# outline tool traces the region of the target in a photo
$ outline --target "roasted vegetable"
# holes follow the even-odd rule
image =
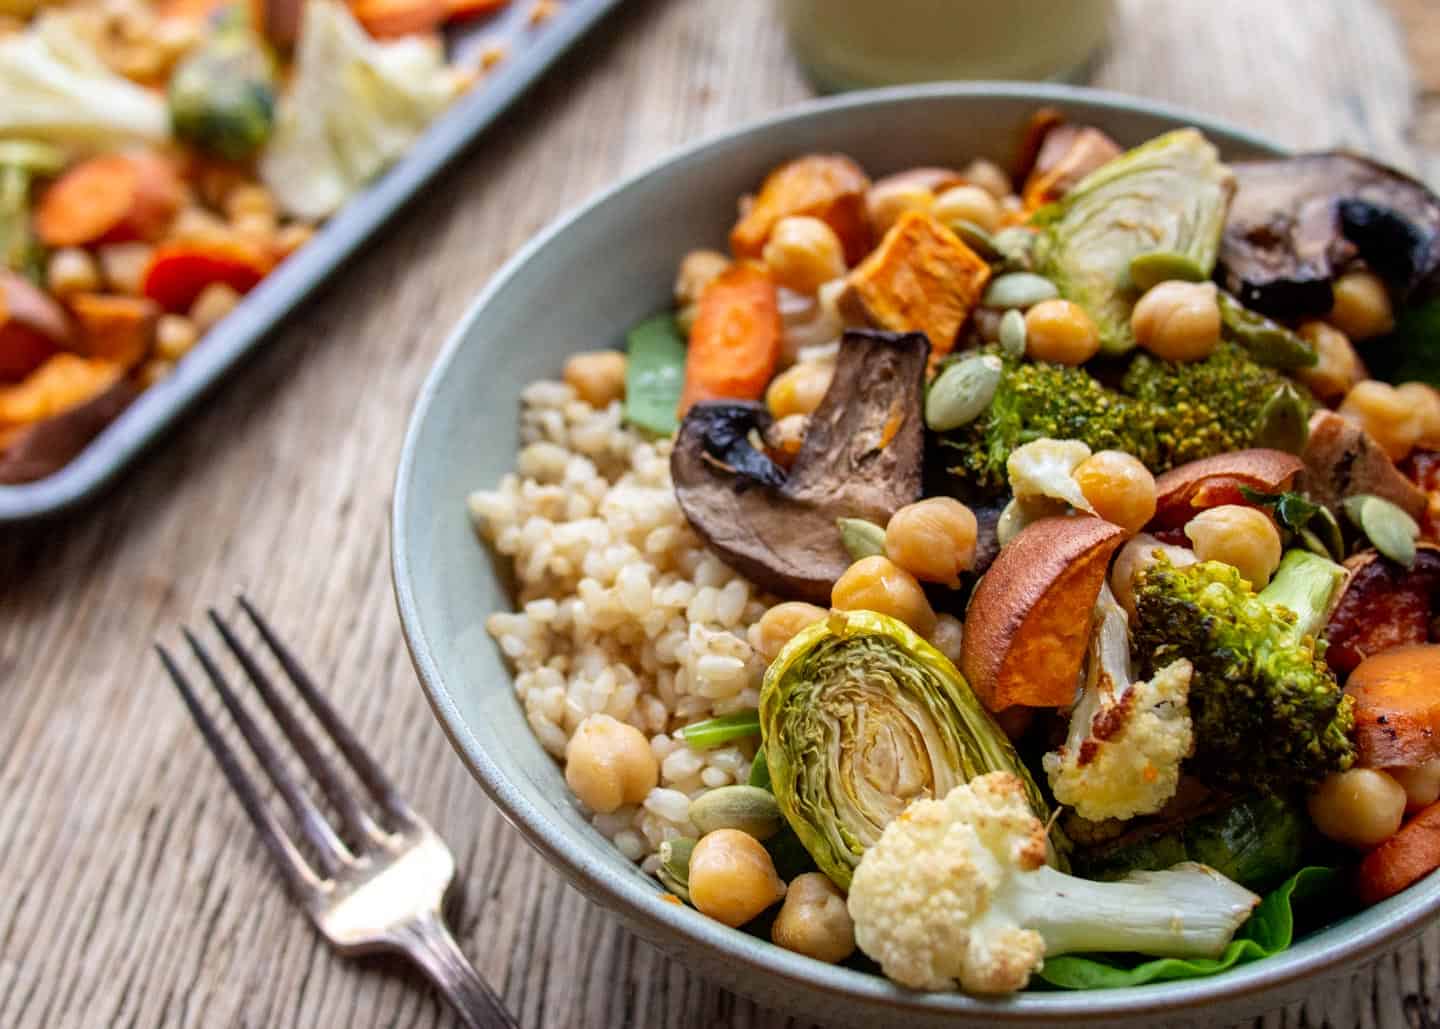
[[[26,377],[59,351],[73,342],[73,327],[65,312],[51,297],[15,271],[0,269],[0,384]]]
[[[1364,768],[1417,767],[1440,756],[1440,691],[1435,690],[1440,678],[1440,645],[1421,644],[1390,648],[1364,660],[1349,674],[1345,692],[1355,700],[1355,737],[1358,763]]]
[[[1400,830],[1364,857],[1359,866],[1356,878],[1357,891],[1363,904],[1375,904],[1398,893],[1440,867],[1440,801],[1422,810],[1402,826]]]
[[[730,233],[731,248],[737,257],[759,259],[774,225],[785,217],[803,215],[815,217],[826,222],[841,240],[848,265],[858,263],[871,249],[871,234],[864,197],[871,182],[861,167],[844,155],[806,155],[783,164],[771,172]]]
[[[1440,548],[1425,542],[1417,546],[1414,565],[1409,570],[1369,549],[1347,560],[1350,575],[1325,631],[1328,644],[1326,655],[1331,667],[1341,674],[1350,673],[1368,657],[1397,647],[1431,642],[1435,616],[1440,613]]]
[[[155,249],[143,273],[141,289],[144,296],[170,311],[187,311],[202,291],[211,284],[222,283],[244,294],[261,281],[273,265],[272,257],[252,244],[237,238],[181,241],[160,246]]]
[[[160,313],[157,305],[149,299],[108,294],[80,293],[69,298],[68,303],[75,317],[78,330],[75,349],[84,356],[111,361],[127,369],[135,367],[149,352],[154,339],[155,325]]]
[[[1035,253],[1038,270],[1059,285],[1062,296],[1082,306],[1099,327],[1102,354],[1121,355],[1135,346],[1129,318],[1138,293],[1129,279],[1130,263],[1139,255],[1159,250],[1184,255],[1206,275],[1214,264],[1234,181],[1228,169],[1220,163],[1215,148],[1195,129],[1184,129],[1165,134],[1107,163],[1078,183],[1060,202],[1035,213],[1034,222],[1043,228]]]
[[[1089,174],[1121,155],[1122,149],[1114,140],[1097,128],[1061,122],[1048,128],[1039,143],[1033,167],[1025,179],[1022,196],[1026,210],[1034,211],[1061,199]]]
[[[269,138],[275,121],[276,94],[274,61],[263,39],[251,26],[245,5],[236,4],[218,12],[205,42],[176,67],[168,84],[168,102],[175,136],[206,152],[228,160],[244,160],[256,154]]]
[[[73,405],[27,424],[9,427],[0,424],[0,484],[16,484],[42,479],[63,467],[128,406],[140,391],[130,378],[107,375],[95,379],[99,392],[72,395]]]
[[[18,140],[0,140],[0,268],[20,273],[39,285],[43,277],[43,250],[31,231],[31,186],[38,177],[55,175],[65,166],[65,153],[58,148],[41,142]]]
[[[1140,573],[1134,590],[1138,617],[1133,636],[1136,655],[1146,675],[1183,656],[1195,666],[1189,696],[1197,750],[1187,769],[1215,788],[1279,792],[1316,781],[1353,763],[1353,702],[1345,697],[1324,659],[1324,642],[1316,640],[1344,580],[1343,568],[1305,551],[1290,551],[1263,592],[1254,594],[1235,568],[1211,560],[1179,569],[1164,560]]]
[[[1262,365],[1284,369],[1310,368],[1317,364],[1318,356],[1313,345],[1297,333],[1257,312],[1249,310],[1230,294],[1220,290],[1217,296],[1222,322],[1224,337],[1244,348],[1252,359]]]
[[[41,196],[35,218],[36,230],[41,240],[49,247],[85,246],[94,244],[157,239],[166,231],[184,199],[184,188],[171,161],[156,153],[105,153],[76,164],[46,188]]]
[[[1301,456],[1306,466],[1295,487],[1311,498],[1338,513],[1345,498],[1361,494],[1371,494],[1390,500],[1413,518],[1420,519],[1426,507],[1426,494],[1404,476],[1377,442],[1358,423],[1323,408],[1311,416],[1306,446]]]
[[[624,417],[627,423],[660,435],[671,435],[679,425],[677,411],[684,384],[686,352],[684,339],[672,315],[664,314],[644,321],[631,330],[627,336]]]
[[[783,327],[778,307],[777,287],[767,267],[759,262],[742,261],[734,263],[705,286],[689,336],[684,385],[679,402],[681,415],[697,402],[722,399],[755,400],[761,397],[774,374],[780,356]]]
[[[1247,489],[1271,493],[1288,489],[1305,465],[1293,455],[1270,449],[1248,449],[1225,453],[1181,465],[1159,476],[1156,481],[1157,507],[1154,523],[1157,528],[1168,529],[1180,528],[1200,511],[1223,505],[1254,502],[1243,493]]]
[[[693,527],[723,559],[757,583],[785,597],[828,604],[832,585],[851,563],[837,527],[838,517],[860,517],[883,525],[896,510],[920,497],[923,436],[920,399],[929,347],[922,336],[851,331],[841,341],[833,383],[809,421],[802,448],[787,473],[751,444],[749,432],[771,424],[763,404],[700,403],[687,412],[671,455],[671,471],[680,507]]]
[[[782,812],[818,865],[841,889],[848,889],[853,870],[884,829],[913,800],[943,797],[953,788],[987,772],[1005,771],[1021,778],[1032,815],[1043,820],[1047,807],[1005,735],[992,721],[955,667],[940,653],[897,620],[871,612],[838,612],[798,633],[769,667],[761,690],[760,718],[771,787]]]

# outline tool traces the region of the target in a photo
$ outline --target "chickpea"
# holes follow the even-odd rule
[[[1365,380],[1354,385],[1346,395],[1338,410],[1339,414],[1363,428],[1381,447],[1393,461],[1403,460],[1414,448],[1420,437],[1423,425],[1423,412],[1419,409],[1394,387],[1377,380]]]
[[[800,293],[814,294],[822,284],[845,274],[846,268],[841,241],[832,228],[820,219],[806,216],[784,217],[775,225],[763,250],[763,260],[770,268],[779,284]]]
[[[247,215],[264,215],[274,219],[277,213],[277,207],[274,197],[267,188],[262,185],[253,183],[242,183],[233,187],[224,195],[223,208],[226,216],[233,221]]]
[[[773,662],[788,642],[802,630],[828,616],[826,610],[815,605],[803,602],[793,601],[778,604],[768,609],[758,622],[754,639],[755,648],[767,663]]]
[[[963,623],[956,617],[947,613],[938,615],[935,626],[929,638],[929,642],[948,659],[955,664],[959,664],[963,638]]]
[[[802,448],[809,421],[808,416],[801,414],[794,414],[774,420],[764,431],[763,439],[768,455],[780,466],[788,470],[793,464]]]
[[[1025,313],[1027,355],[1035,360],[1077,366],[1095,356],[1099,349],[1099,334],[1095,323],[1083,309],[1068,300],[1050,299],[1035,305]]]
[[[1364,366],[1347,336],[1334,327],[1319,321],[1307,321],[1299,327],[1298,334],[1315,348],[1318,362],[1312,367],[1297,370],[1296,376],[1322,400],[1331,401],[1341,396],[1353,385],[1366,377]]]
[[[199,334],[195,324],[183,315],[165,314],[158,319],[156,325],[154,349],[157,356],[168,361],[177,361],[190,350],[198,339]]]
[[[1417,413],[1420,427],[1417,447],[1429,450],[1440,450],[1440,391],[1425,383],[1417,382],[1408,382],[1396,387],[1397,394]]]
[[[1096,453],[1076,467],[1072,475],[1082,492],[1101,518],[1134,533],[1144,527],[1154,516],[1157,504],[1155,479],[1143,463],[1133,456],[1122,451],[1109,450]]]
[[[138,374],[140,385],[144,388],[149,388],[162,380],[172,373],[174,369],[174,362],[159,358],[150,358],[140,368]]]
[[[1406,791],[1406,813],[1415,813],[1440,800],[1440,758],[1435,758],[1417,766],[1388,768],[1384,771]]]
[[[105,244],[97,252],[104,281],[112,291],[137,297],[141,290],[141,282],[154,249],[148,244],[140,242]]]
[[[872,186],[866,193],[866,206],[870,223],[877,236],[882,235],[890,229],[903,213],[913,210],[927,212],[931,210],[935,199],[932,191],[912,182],[897,179]]]
[[[645,735],[635,727],[604,714],[592,714],[580,722],[566,747],[565,779],[567,783],[579,799],[594,812],[610,814],[625,804],[639,804],[658,783],[659,769],[658,762]]]
[[[1353,768],[1348,771],[1333,773],[1312,790],[1308,799],[1308,812],[1317,829],[1328,838],[1358,849],[1370,849],[1386,840],[1400,828],[1407,801],[1407,791],[1386,772],[1373,769]]]
[[[677,306],[683,308],[697,303],[705,288],[730,266],[731,260],[722,253],[711,250],[696,250],[690,252],[682,259],[674,286],[674,296]]]
[[[1162,359],[1176,362],[1201,360],[1213,353],[1220,341],[1221,319],[1214,283],[1197,283],[1171,280],[1159,283],[1146,292],[1135,305],[1131,318],[1131,327],[1139,345]]]
[[[856,948],[854,926],[843,895],[827,876],[819,872],[809,872],[796,877],[789,885],[784,902],[772,927],[772,940],[778,946],[829,963],[837,963],[850,956]]]
[[[913,575],[885,556],[875,555],[855,562],[837,580],[832,590],[832,607],[841,610],[868,610],[896,618],[922,636],[928,637],[934,630],[936,617],[923,590]]]
[[[950,497],[934,497],[904,506],[891,515],[885,531],[885,551],[890,560],[920,580],[959,586],[959,574],[974,567],[978,529],[976,517],[966,505]]]
[[[1352,271],[1341,276],[1334,282],[1334,303],[1327,319],[1352,341],[1362,341],[1386,334],[1394,328],[1394,313],[1386,287],[1379,277],[1368,271]]]
[[[65,248],[54,251],[48,258],[46,284],[51,293],[62,298],[78,293],[97,291],[100,286],[100,272],[93,257],[84,250],[76,248]]]
[[[1193,551],[1182,547],[1165,544],[1151,534],[1141,533],[1125,543],[1119,552],[1111,569],[1110,580],[1111,589],[1132,620],[1137,617],[1134,596],[1135,581],[1141,572],[1158,563],[1157,551],[1177,568],[1195,564],[1197,559]]]
[[[749,921],[786,895],[785,885],[776,873],[772,859],[762,844],[753,837],[737,829],[718,829],[704,835],[696,845],[690,859],[688,887],[692,903],[699,911],[731,927],[737,927]]]
[[[969,222],[989,232],[994,232],[999,228],[1002,214],[998,199],[979,185],[961,185],[950,188],[936,197],[931,212],[936,219],[947,225],[960,221]]]
[[[1215,560],[1234,566],[1257,593],[1267,584],[1281,560],[1282,548],[1279,532],[1269,517],[1257,509],[1238,505],[1222,505],[1204,511],[1192,518],[1184,527],[1185,534],[1192,542],[1196,558],[1201,561]]]
[[[599,410],[624,397],[627,362],[625,354],[611,350],[603,350],[576,354],[566,361],[563,371],[563,380],[575,389],[581,400]]]
[[[302,222],[292,222],[278,229],[273,240],[273,248],[279,261],[285,259],[312,239],[316,231],[313,225]]]
[[[1012,193],[1013,185],[1010,176],[995,163],[984,159],[975,159],[965,166],[960,173],[961,177],[966,183],[986,190],[996,201],[1001,201]]]
[[[772,380],[766,392],[766,404],[774,418],[779,419],[792,415],[809,415],[819,406],[830,386],[834,372],[834,366],[831,362],[805,361],[792,366]]]
[[[239,292],[227,284],[216,282],[205,287],[193,303],[189,311],[189,317],[202,335],[232,311],[238,304],[241,298]]]

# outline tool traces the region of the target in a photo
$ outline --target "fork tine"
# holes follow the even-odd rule
[[[237,601],[261,635],[317,718],[329,733],[357,773],[386,811],[402,825],[414,825],[418,818],[393,785],[388,777],[359,742],[293,655],[243,594],[238,594]]]
[[[383,832],[365,811],[354,794],[341,778],[332,762],[320,749],[311,733],[302,725],[291,706],[279,694],[269,677],[214,608],[206,612],[229,648],[233,652],[264,701],[338,812],[351,833],[361,839],[381,839]]]
[[[323,814],[286,768],[278,753],[228,684],[206,649],[188,628],[182,628],[182,632],[201,665],[265,772],[278,789],[297,820],[304,835],[317,850],[324,875],[332,876],[340,865],[352,857],[344,843],[338,838]]]
[[[280,870],[287,884],[297,898],[307,900],[314,896],[320,885],[319,880],[272,813],[264,803],[255,784],[239,763],[233,751],[223,738],[211,717],[200,704],[190,684],[166,648],[157,641],[154,645],[157,653],[218,764]]]

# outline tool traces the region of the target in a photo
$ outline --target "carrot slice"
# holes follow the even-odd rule
[[[168,311],[186,311],[206,286],[221,282],[241,293],[249,292],[273,267],[273,260],[267,252],[236,239],[225,240],[192,240],[167,244],[156,248],[142,278],[141,293]]]
[[[50,247],[86,246],[94,243],[157,239],[167,228],[183,200],[183,188],[173,166],[166,160],[153,154],[107,154],[88,159],[63,174],[42,194],[35,220],[37,234]]]
[[[134,367],[148,354],[152,344],[159,310],[154,301],[144,298],[105,294],[83,293],[72,296],[68,302],[80,328],[76,350],[84,356],[112,361],[126,368]]]
[[[113,362],[86,358],[63,352],[53,356],[20,383],[0,388],[0,426],[23,425],[44,420],[85,403],[109,389],[123,375],[123,368]]]
[[[1374,904],[1400,892],[1440,866],[1440,801],[1425,808],[1403,825],[1400,830],[1364,857],[1357,870],[1357,891],[1364,904]]]
[[[1355,740],[1360,763],[1366,767],[1418,766],[1440,755],[1440,645],[1421,644],[1393,648],[1364,659],[1351,673],[1344,691],[1355,700]]]
[[[434,32],[449,16],[447,0],[350,0],[350,8],[355,17],[370,35],[377,38],[390,38]]]
[[[680,410],[682,414],[696,402],[714,399],[759,399],[773,375],[781,350],[782,321],[779,313],[777,289],[768,270],[762,264],[738,261],[712,281],[702,293],[689,341]]]

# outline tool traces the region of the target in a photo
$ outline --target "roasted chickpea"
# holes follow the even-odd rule
[[[1179,362],[1201,360],[1214,352],[1220,341],[1221,319],[1214,283],[1197,283],[1171,280],[1159,283],[1146,292],[1135,305],[1131,318],[1132,330],[1139,345],[1164,360]]]
[[[960,573],[974,567],[978,529],[976,517],[966,505],[950,497],[934,497],[904,506],[891,515],[885,531],[885,551],[891,561],[921,580],[958,586]]]
[[[950,225],[957,221],[969,222],[989,232],[993,232],[999,227],[1002,215],[998,199],[979,185],[960,185],[948,189],[935,198],[931,211],[932,215],[943,224]]]
[[[1365,380],[1352,387],[1339,407],[1338,413],[1363,428],[1381,447],[1392,460],[1399,461],[1407,457],[1420,438],[1424,414],[1393,386],[1377,380]]]
[[[934,629],[936,617],[923,590],[913,575],[884,556],[875,555],[855,562],[837,580],[832,590],[832,607],[841,610],[868,610],[896,618],[922,636],[928,637]]]
[[[593,407],[602,409],[624,396],[627,365],[626,355],[618,351],[602,350],[573,355],[566,361],[562,376],[565,382],[574,388],[581,400]]]
[[[772,927],[772,941],[780,947],[826,962],[836,963],[850,956],[856,948],[854,924],[848,912],[844,896],[825,874],[818,872],[809,872],[798,876],[790,883],[782,906]]]
[[[1416,446],[1429,450],[1440,450],[1440,391],[1425,383],[1417,382],[1406,382],[1395,389],[1404,402],[1416,411],[1420,427]]]
[[[1013,184],[1009,175],[994,162],[983,159],[974,159],[960,171],[961,178],[968,184],[985,189],[996,201],[1001,201],[1013,192]]]
[[[771,382],[766,392],[766,404],[772,416],[778,420],[791,415],[809,415],[819,406],[830,386],[834,372],[834,364],[827,361],[803,361],[784,371]]]
[[[150,244],[142,242],[125,242],[102,245],[97,252],[103,280],[111,291],[129,295],[139,295],[143,278],[154,250]],[[212,283],[211,287],[224,284]]]
[[[1407,791],[1393,778],[1382,770],[1353,768],[1346,771],[1331,774],[1312,790],[1308,799],[1308,812],[1317,829],[1328,838],[1358,849],[1370,849],[1385,841],[1400,828],[1407,803]]]
[[[313,225],[303,222],[292,222],[280,227],[276,232],[272,245],[278,260],[283,260],[302,247],[312,239],[316,231]]]
[[[866,191],[866,204],[869,221],[877,236],[882,235],[892,227],[902,214],[912,210],[927,212],[932,208],[935,198],[930,190],[917,184],[900,179],[878,183]]]
[[[64,298],[77,293],[97,291],[100,286],[100,271],[94,259],[87,251],[76,248],[62,248],[51,253],[47,262],[46,285],[50,292],[59,297]]]
[[[1082,364],[1096,355],[1099,349],[1099,334],[1095,323],[1081,307],[1069,301],[1053,298],[1034,305],[1025,314],[1027,355],[1033,359],[1074,366]]]
[[[1327,319],[1352,341],[1364,341],[1390,332],[1394,327],[1394,313],[1387,289],[1379,277],[1368,271],[1351,271],[1341,276],[1334,282],[1334,303]]]
[[[1127,541],[1118,553],[1110,573],[1110,586],[1118,601],[1133,620],[1137,617],[1134,596],[1135,581],[1140,573],[1158,563],[1161,555],[1177,568],[1195,564],[1197,559],[1193,551],[1186,548],[1162,543],[1158,538],[1147,533],[1142,533]]]
[[[1297,370],[1296,376],[1322,400],[1331,401],[1343,395],[1352,386],[1366,377],[1366,370],[1348,337],[1332,326],[1320,321],[1307,321],[1299,327],[1299,335],[1315,348],[1318,362],[1312,367]]]
[[[594,812],[605,814],[613,812],[625,804],[639,804],[658,783],[659,766],[646,736],[634,727],[603,714],[592,714],[579,723],[566,748],[565,778],[567,783],[579,799]]]
[[[695,250],[686,254],[681,261],[674,286],[674,296],[677,306],[683,308],[697,303],[706,287],[730,266],[731,261],[725,254],[713,250]]]
[[[186,316],[166,313],[158,319],[155,330],[154,349],[156,356],[169,361],[177,361],[190,350],[198,339],[198,330],[194,323]]]
[[[808,416],[801,414],[793,414],[772,421],[763,434],[763,440],[768,454],[777,464],[788,470],[802,449],[809,422]]]
[[[1217,561],[1234,566],[1257,593],[1267,584],[1281,560],[1282,546],[1279,533],[1271,519],[1259,510],[1239,505],[1222,505],[1204,511],[1192,518],[1184,527],[1185,534],[1192,542],[1196,558],[1201,561]]]
[[[704,835],[696,845],[690,859],[688,888],[692,902],[699,911],[731,927],[743,925],[784,897],[787,889],[776,873],[772,859],[762,844],[753,837],[738,829],[718,829]]]
[[[195,299],[188,313],[190,319],[202,335],[230,313],[239,304],[241,297],[238,291],[226,283],[215,282],[206,286]]]
[[[792,601],[778,604],[768,609],[758,622],[753,638],[755,648],[767,663],[773,662],[788,642],[803,629],[827,617],[826,610],[810,603]]]
[[[953,663],[959,664],[963,639],[963,623],[956,617],[947,613],[938,615],[935,626],[929,638],[931,644]]]
[[[1440,797],[1440,758],[1434,758],[1418,766],[1408,767],[1394,767],[1384,770],[1406,791],[1406,813],[1415,813],[1436,802]]]
[[[814,294],[822,284],[845,274],[846,268],[841,240],[827,223],[817,218],[805,216],[784,217],[776,223],[763,250],[763,259],[780,285],[800,293]]]
[[[1109,450],[1097,452],[1077,466],[1072,475],[1084,495],[1100,517],[1131,532],[1137,532],[1154,517],[1157,503],[1155,479],[1143,463],[1133,456],[1122,451]]]

